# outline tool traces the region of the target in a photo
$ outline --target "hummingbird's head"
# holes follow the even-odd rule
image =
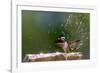
[[[62,36],[58,38],[58,42],[65,42],[65,37]]]

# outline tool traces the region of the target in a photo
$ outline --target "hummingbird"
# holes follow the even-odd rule
[[[68,53],[69,51],[68,52],[69,48],[68,50],[69,46],[69,45],[67,41],[65,41],[65,37],[63,36],[62,36],[58,38],[57,41],[56,45],[61,48],[62,48],[65,53]]]
[[[56,45],[61,48],[63,49],[64,53],[68,53],[72,51],[71,50],[77,49],[78,45],[80,44],[80,40],[68,41],[66,41],[64,36],[62,36],[58,38],[57,41]]]

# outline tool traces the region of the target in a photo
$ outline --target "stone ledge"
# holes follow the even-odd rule
[[[52,61],[57,61],[70,60],[81,60],[83,55],[82,54],[81,52],[75,52],[67,53],[57,52],[55,53],[49,53],[43,54],[45,53],[35,54],[26,54],[26,55],[23,60],[23,62],[39,62]]]

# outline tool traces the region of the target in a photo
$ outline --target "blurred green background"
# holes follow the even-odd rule
[[[69,12],[58,12],[42,11],[34,11],[26,10],[22,10],[22,59],[24,58],[25,54],[31,54],[46,53],[57,52],[55,51],[63,52],[63,50],[55,45],[56,44],[55,42],[59,36],[63,34],[66,38],[67,41],[74,40],[78,39],[81,40],[82,44],[80,47],[80,49],[76,50],[83,53],[83,59],[89,59],[90,57],[90,14],[88,13],[83,13],[79,12],[81,13]]]

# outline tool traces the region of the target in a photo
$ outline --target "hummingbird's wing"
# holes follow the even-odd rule
[[[69,46],[71,49],[72,50],[81,48],[80,47],[80,41],[75,40],[73,41],[69,41]]]

